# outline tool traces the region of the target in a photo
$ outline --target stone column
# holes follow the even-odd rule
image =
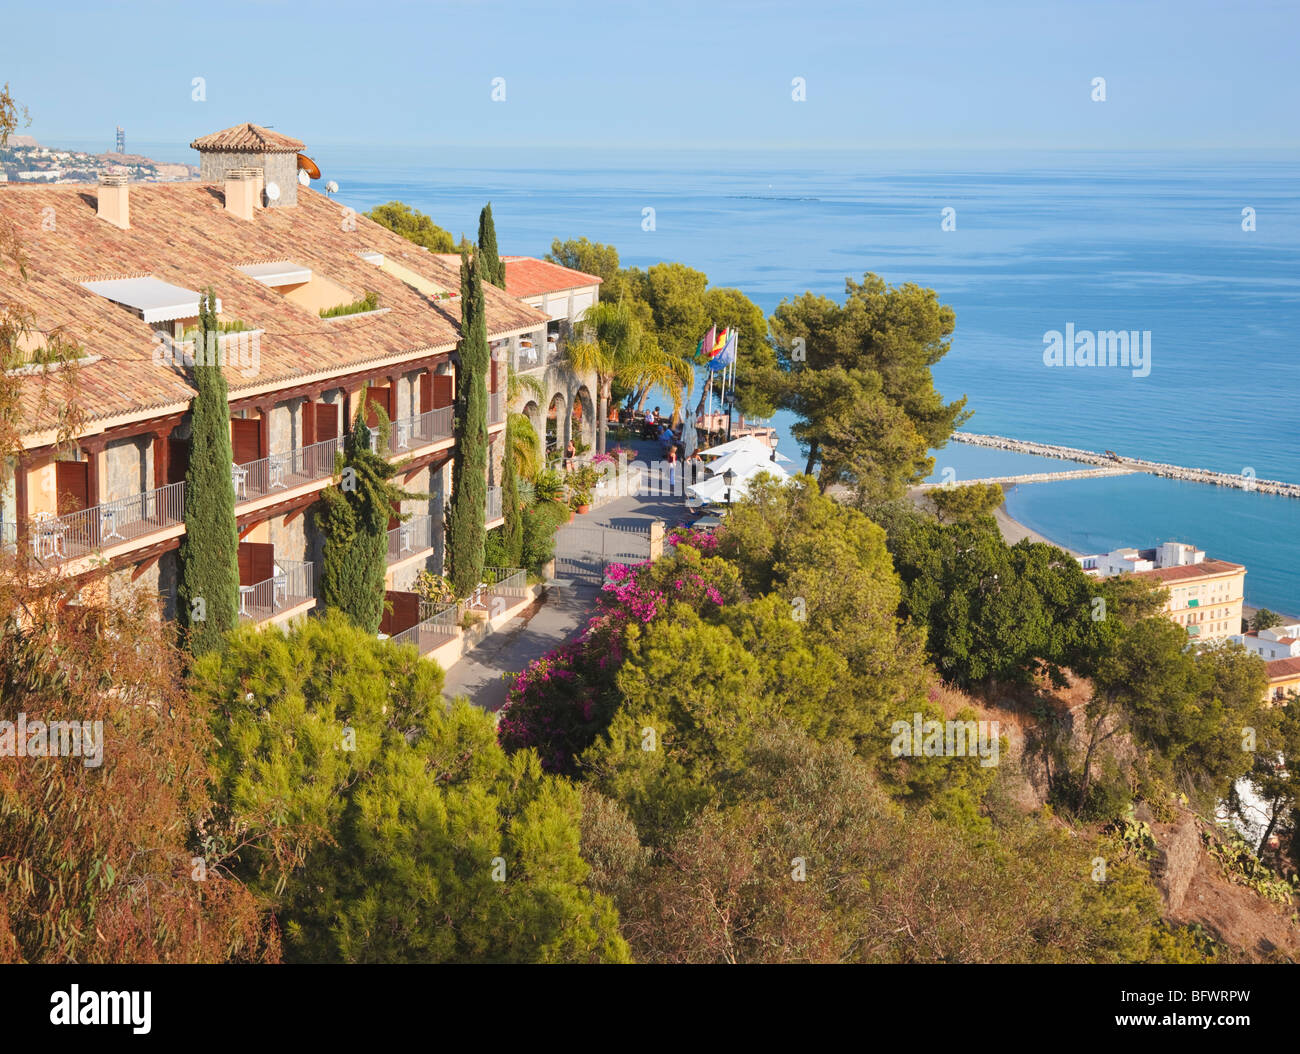
[[[665,543],[665,523],[659,519],[650,524],[649,560],[657,560],[663,556]]]

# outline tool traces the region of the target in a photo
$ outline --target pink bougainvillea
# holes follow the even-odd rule
[[[667,537],[667,543],[675,548],[681,545],[688,545],[697,550],[703,555],[716,555],[718,548],[718,538],[715,533],[703,529],[686,526],[680,526],[669,530]]]
[[[509,750],[536,748],[546,769],[558,772],[573,772],[577,757],[607,725],[618,702],[612,679],[623,659],[624,631],[631,622],[643,625],[662,615],[672,603],[681,602],[698,611],[725,603],[721,589],[698,571],[699,561],[682,563],[670,558],[657,565],[647,561],[633,565],[613,564],[607,568],[606,581],[597,599],[597,611],[575,638],[538,659],[511,680],[498,723],[499,741]]]

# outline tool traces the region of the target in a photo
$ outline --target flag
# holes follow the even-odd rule
[[[711,356],[716,334],[716,327],[711,327],[709,331],[703,336],[697,345],[696,354],[697,361],[702,362],[706,362]]]
[[[735,361],[737,346],[737,335],[735,330],[726,330],[726,340],[721,350],[708,364],[708,368],[712,371],[720,371]]]
[[[730,332],[729,328],[724,326],[718,333],[711,350],[709,358],[714,359],[723,351],[727,343]]]

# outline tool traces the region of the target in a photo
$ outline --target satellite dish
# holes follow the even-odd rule
[[[280,189],[275,182],[268,182],[265,187],[265,191],[267,198],[271,201],[277,201],[280,197]]]
[[[339,188],[337,182],[331,180],[326,183],[326,192],[331,195],[337,193]]]
[[[305,170],[299,170],[298,175],[298,182],[303,186],[308,186],[311,178]]]

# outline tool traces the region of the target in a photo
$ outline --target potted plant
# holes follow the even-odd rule
[[[585,514],[590,512],[592,496],[590,489],[574,488],[571,495],[570,502],[570,507],[579,514]]]

